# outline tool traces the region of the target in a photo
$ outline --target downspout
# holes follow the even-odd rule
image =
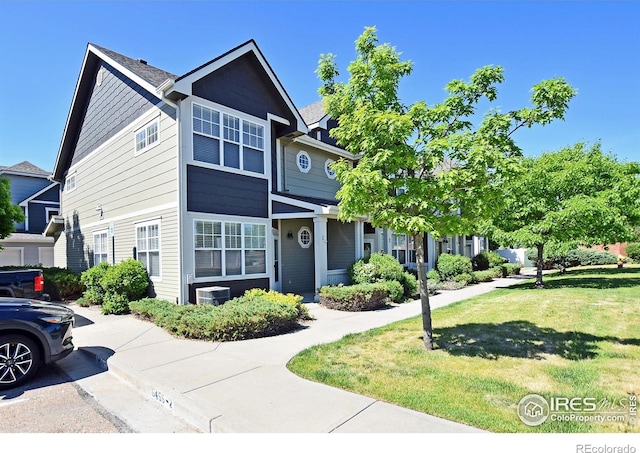
[[[183,165],[181,149],[181,115],[179,102],[174,102],[168,99],[165,95],[166,91],[172,88],[175,81],[171,79],[168,79],[157,88],[161,95],[162,101],[175,109],[176,119],[176,136],[177,180],[177,207],[178,249],[178,255],[179,295],[176,299],[176,304],[186,304],[188,298],[185,282],[183,256],[184,250],[183,219],[183,206],[182,175]]]

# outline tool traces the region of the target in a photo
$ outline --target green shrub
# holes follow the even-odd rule
[[[88,307],[92,304],[91,301],[82,297],[80,297],[74,302],[79,306],[84,307]]]
[[[311,319],[308,309],[302,302],[303,300],[303,296],[290,293],[285,294],[272,290],[267,291],[267,290],[255,288],[255,289],[247,290],[243,297],[248,303],[250,303],[258,299],[262,299],[277,304],[284,304],[295,308],[298,312],[298,317],[301,319]]]
[[[126,314],[130,312],[129,304],[129,300],[125,294],[107,292],[104,297],[101,309],[102,314],[115,314],[117,315],[122,314]]]
[[[49,267],[40,267],[43,271],[44,283],[44,292],[50,295],[51,299],[63,301],[75,298],[81,295],[86,287],[81,283],[80,275],[67,268]]]
[[[475,283],[475,279],[473,275],[470,273],[462,273],[464,274],[459,274],[455,276],[453,280],[456,282],[464,284],[464,286],[466,286],[470,284]]]
[[[431,269],[431,270],[427,272],[427,279],[435,282],[439,282],[440,280],[440,275],[437,270],[433,269]]]
[[[474,270],[473,275],[477,282],[488,282],[492,281],[495,277],[495,272],[492,270],[484,270],[482,271],[475,271]]]
[[[442,280],[452,280],[455,276],[466,273],[472,273],[472,266],[471,261],[468,257],[461,255],[447,254],[443,254],[438,257],[437,268],[439,274]]]
[[[640,261],[640,242],[632,242],[627,245],[626,250],[628,257],[635,261]]]
[[[403,290],[403,294],[404,298],[411,297],[417,293],[419,285],[416,277],[412,273],[408,272],[403,272],[400,277],[400,279],[398,282],[401,286]]]
[[[405,301],[405,297],[404,290],[403,286],[398,282],[394,280],[390,281],[385,281],[380,283],[387,288],[389,293],[389,297],[391,301],[397,303],[401,303]],[[416,291],[417,289],[417,281],[416,283]]]
[[[53,301],[63,301],[79,297],[85,289],[85,287],[81,280],[80,275],[67,268],[52,267],[48,267],[40,265],[30,265],[26,266],[6,266],[0,267],[0,271],[35,269],[42,269],[44,280],[44,285],[43,292],[49,295]]]
[[[490,251],[483,251],[474,256],[472,262],[474,270],[479,271],[486,270],[491,268],[496,267],[508,262],[508,259],[501,256],[498,253]]]
[[[147,298],[129,303],[132,312],[137,316],[150,321],[174,334],[188,338],[216,341],[229,341],[249,339],[281,334],[297,328],[299,321],[309,314],[300,309],[301,297],[289,294],[283,295],[274,291],[250,290],[242,296],[231,300],[220,306],[206,305],[177,305],[168,301]]]
[[[146,295],[149,282],[147,271],[143,264],[140,261],[130,258],[114,266],[108,267],[100,282],[105,294],[109,293],[123,295],[128,301],[132,301],[140,299]]]
[[[325,286],[320,289],[320,304],[328,308],[345,311],[359,311],[374,310],[382,307],[386,305],[389,298],[389,290],[385,284],[380,282],[378,283],[366,283],[347,286]]]
[[[522,267],[522,265],[518,263],[506,263],[502,266],[506,269],[506,274],[509,275],[519,275],[521,271]]]
[[[402,265],[391,255],[380,252],[372,254],[368,259],[360,259],[350,266],[349,271],[350,280],[351,284],[355,284],[374,283],[386,281],[397,281],[403,286],[404,297],[411,297],[417,290],[418,286],[417,279],[410,273],[405,271]]]
[[[111,266],[108,262],[102,262],[97,265],[92,267],[81,273],[80,279],[81,283],[85,285],[86,289],[83,297],[95,304],[102,304],[105,291],[101,284],[101,281],[106,272]]]

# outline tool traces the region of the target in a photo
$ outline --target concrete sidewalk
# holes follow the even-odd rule
[[[77,321],[74,330],[74,342],[78,350],[58,364],[71,375],[74,355],[86,353],[105,370],[131,385],[148,400],[204,432],[279,433],[321,433],[332,432],[371,433],[480,432],[474,428],[403,408],[300,378],[287,370],[286,363],[297,353],[311,346],[336,340],[347,334],[360,332],[421,314],[420,300],[383,310],[353,313],[330,310],[314,303],[308,304],[311,313],[316,319],[305,328],[286,335],[235,342],[213,342],[186,340],[173,337],[162,329],[132,316],[101,315],[99,307],[85,308],[73,305]],[[432,309],[520,282],[526,275],[496,280],[453,291],[444,291],[430,298]],[[75,380],[81,387],[86,376]]]

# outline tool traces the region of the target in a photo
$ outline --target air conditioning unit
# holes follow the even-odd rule
[[[201,304],[220,305],[229,300],[230,298],[230,288],[226,287],[213,286],[211,287],[204,287],[196,289],[196,303]]]

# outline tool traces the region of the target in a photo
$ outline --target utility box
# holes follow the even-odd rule
[[[204,287],[196,289],[196,303],[199,304],[220,305],[222,304],[230,299],[230,287],[210,286],[212,287]]]

